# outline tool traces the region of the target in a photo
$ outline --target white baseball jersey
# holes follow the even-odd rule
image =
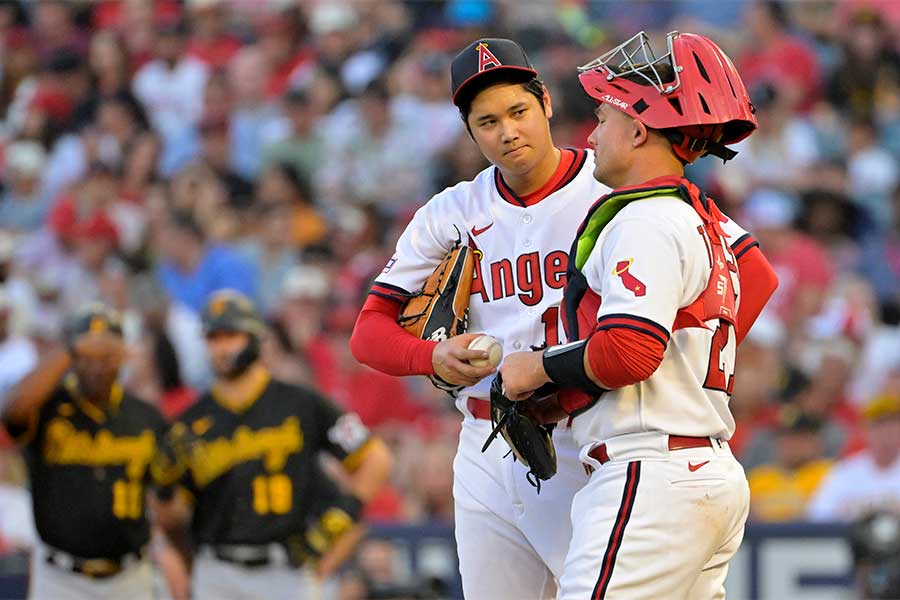
[[[598,328],[626,327],[646,332],[668,345],[659,367],[647,380],[605,393],[597,404],[573,422],[576,441],[587,444],[630,433],[657,431],[686,436],[708,436],[728,440],[733,433],[735,425],[728,404],[734,370],[736,343],[735,328],[719,318],[672,331],[678,311],[692,304],[707,290],[712,270],[713,252],[707,236],[703,232],[703,222],[693,207],[676,194],[643,199],[626,205],[602,231],[582,270],[590,288],[602,298],[597,317]],[[714,283],[723,298],[727,295],[729,285],[739,296],[739,284],[734,254],[726,249],[720,257],[732,264],[724,270],[730,277]],[[724,250],[745,237],[746,232],[730,220],[722,226],[727,236],[723,241]],[[737,305],[724,308],[735,318]]]
[[[523,206],[503,181],[495,167],[486,168],[472,181],[460,183],[436,195],[418,211],[398,241],[395,253],[377,279],[372,291],[384,294],[416,292],[458,239],[476,249],[477,260],[470,301],[468,331],[489,333],[500,341],[506,354],[544,344],[555,345],[564,337],[558,311],[565,282],[568,253],[578,227],[591,205],[609,190],[593,178],[593,156],[588,150],[563,150],[576,153],[570,171],[550,194],[533,206]],[[470,396],[489,398],[490,377],[458,394],[460,399]]]
[[[566,300],[567,324],[571,332],[574,301],[578,294],[577,337],[584,338],[593,330],[619,327],[642,331],[667,345],[660,366],[647,380],[607,392],[575,418],[571,427],[583,461],[594,469],[588,484],[575,494],[572,507],[573,534],[559,587],[558,600],[657,598],[723,598],[727,564],[740,545],[749,505],[749,491],[744,473],[725,442],[735,427],[728,405],[736,346],[734,327],[739,289],[735,254],[754,243],[733,221],[722,226],[723,236],[706,226],[695,208],[679,195],[677,187],[693,189],[702,204],[704,196],[685,182],[666,178],[666,187],[621,190],[602,201],[584,226],[573,261],[581,272],[571,276]],[[670,435],[720,439],[685,448],[672,447]],[[590,455],[591,448],[605,443],[605,463]],[[687,526],[692,528],[688,542],[679,533]]]
[[[889,467],[882,469],[877,466],[869,452],[862,452],[838,463],[819,486],[808,507],[807,518],[817,521],[839,521],[848,522],[859,518],[867,513],[879,510],[891,510],[900,511],[900,456]]]
[[[444,190],[419,210],[399,240],[396,252],[372,287],[372,293],[387,296],[419,290],[458,238],[476,249],[477,263],[470,301],[468,332],[485,332],[498,338],[507,353],[559,342],[563,332],[559,314],[571,243],[589,207],[609,189],[594,181],[592,155],[586,150],[563,150],[569,169],[544,199],[528,206],[509,189],[495,167],[488,168],[472,180]],[[527,467],[509,457],[505,442],[499,438],[483,453],[481,448],[493,428],[490,421],[468,414],[467,396],[487,400],[492,376],[461,392],[456,403],[465,416],[453,468],[455,530],[464,595],[469,598],[553,600],[572,534],[570,511],[573,496],[588,481],[570,430],[560,426],[553,432],[558,458],[558,474],[543,484],[539,496],[526,479]]]

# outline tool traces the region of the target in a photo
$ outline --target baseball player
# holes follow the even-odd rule
[[[34,518],[41,541],[33,554],[29,597],[38,600],[154,599],[154,575],[146,554],[151,530],[144,505],[147,485],[172,483],[174,464],[160,461],[157,447],[166,426],[162,416],[153,406],[124,392],[116,380],[125,352],[119,315],[100,304],[93,304],[76,314],[67,329],[68,349],[49,354],[10,394],[2,418],[9,433],[23,445],[31,483]]]
[[[454,468],[455,530],[464,594],[468,599],[554,599],[571,531],[568,509],[575,492],[588,480],[565,422],[554,431],[560,471],[537,492],[526,479],[527,468],[506,455],[509,449],[499,442],[481,451],[491,431],[489,394],[491,367],[470,366],[468,360],[485,357],[485,352],[466,349],[477,333],[460,335],[440,342],[420,340],[396,324],[403,301],[423,284],[458,238],[474,249],[477,259],[469,304],[468,331],[488,333],[498,339],[507,353],[561,341],[560,306],[567,265],[567,251],[580,219],[595,199],[609,190],[593,178],[589,151],[554,147],[550,130],[551,98],[521,46],[508,39],[480,39],[461,51],[451,65],[453,99],[473,140],[492,165],[470,180],[442,191],[420,208],[397,242],[396,251],[372,287],[351,339],[351,351],[359,361],[390,375],[437,375],[447,383],[467,386],[456,396],[456,405],[464,417]]]
[[[231,289],[213,294],[202,315],[203,328],[215,379],[211,388],[173,424],[170,437],[186,466],[182,492],[160,506],[160,519],[169,531],[188,520],[197,550],[193,565],[193,596],[194,600],[293,599],[313,585],[305,571],[316,560],[316,575],[322,579],[337,567],[334,553],[347,554],[344,532],[356,537],[361,528],[352,526],[359,518],[362,505],[374,495],[386,479],[393,459],[383,442],[371,435],[355,414],[345,413],[315,392],[273,379],[258,357],[265,328],[250,299]],[[319,469],[319,452],[326,451],[344,464],[351,490],[342,494]]]
[[[727,442],[735,427],[728,403],[733,378],[736,347],[777,285],[776,277],[752,238],[721,214],[711,199],[683,177],[683,166],[708,153],[727,160],[735,154],[726,147],[750,135],[758,126],[745,87],[730,60],[712,41],[700,35],[669,33],[667,53],[656,59],[643,32],[580,69],[582,86],[597,103],[598,124],[588,139],[595,152],[595,177],[615,189],[594,205],[579,229],[570,254],[564,302],[568,344],[508,356],[500,370],[507,397],[519,400],[550,381],[562,387],[559,404],[574,417],[572,429],[586,467],[593,471],[588,484],[573,498],[572,515],[574,533],[560,584],[560,600],[615,598],[723,598],[727,565],[741,542],[750,499],[744,470],[731,454]],[[634,63],[636,55],[649,63]]]

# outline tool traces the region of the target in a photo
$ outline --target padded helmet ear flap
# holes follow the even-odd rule
[[[719,143],[725,126],[719,125],[698,125],[675,129],[666,130],[662,132],[671,143],[674,152],[683,163],[689,164],[706,155],[713,155],[726,161],[734,158],[738,153]]]

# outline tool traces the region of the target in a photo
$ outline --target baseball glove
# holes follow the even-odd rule
[[[530,469],[527,476],[529,482],[540,492],[541,481],[550,479],[557,472],[557,459],[552,437],[552,431],[561,413],[552,397],[555,391],[551,386],[544,386],[538,390],[528,399],[516,402],[509,399],[504,395],[501,375],[498,373],[492,383],[490,391],[491,415],[494,428],[482,448],[483,453],[500,434],[505,439],[515,457]]]
[[[402,308],[397,322],[416,337],[433,341],[441,341],[466,332],[469,301],[474,270],[475,257],[472,249],[457,239],[456,243],[429,277],[420,291],[410,296]],[[435,386],[452,394],[456,394],[463,386],[449,384],[436,375],[431,375],[430,379]]]

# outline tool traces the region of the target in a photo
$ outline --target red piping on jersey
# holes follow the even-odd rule
[[[658,340],[664,347],[669,343],[670,335],[666,328],[650,319],[627,314],[609,314],[603,316],[598,319],[596,328],[599,330],[604,330],[616,327],[626,327],[646,334]]]
[[[377,370],[392,376],[425,375],[433,374],[432,357],[433,349],[437,342],[419,339],[402,328],[397,322],[402,303],[394,298],[385,297],[381,284],[375,284],[366,300],[355,325],[350,341],[350,351],[358,361]]]
[[[613,572],[618,551],[621,547],[625,529],[630,519],[636,498],[637,489],[640,478],[641,461],[633,461],[628,464],[626,480],[618,514],[610,535],[604,555],[600,574],[591,596],[591,600],[604,600]]]
[[[569,184],[580,171],[587,158],[587,150],[564,148],[560,150],[560,160],[555,171],[548,181],[537,190],[523,196],[517,195],[508,185],[503,178],[499,169],[495,167],[494,174],[495,185],[501,197],[511,204],[521,207],[533,206],[548,196]]]
[[[758,247],[759,244],[751,234],[747,233],[742,236],[735,241],[731,243],[731,248],[736,258],[740,258],[747,251],[754,247]]]

